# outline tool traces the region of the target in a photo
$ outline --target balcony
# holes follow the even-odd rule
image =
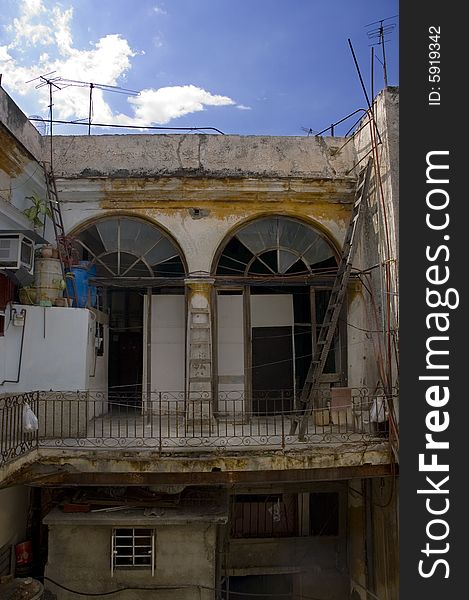
[[[153,392],[147,398],[86,391],[68,392],[33,392],[0,398],[0,466],[10,462],[34,449],[61,448],[97,451],[102,450],[143,451],[147,449],[162,455],[182,453],[241,451],[298,449],[347,443],[360,444],[386,441],[388,434],[387,405],[390,399],[381,389],[371,393],[367,388],[351,388],[348,398],[337,401],[330,389],[318,390],[315,399],[316,408],[308,415],[305,436],[298,437],[298,427],[293,434],[292,423],[301,416],[301,411],[292,407],[299,406],[290,391],[267,391],[250,398],[242,391],[219,392],[215,403],[210,393]],[[28,404],[38,418],[39,427],[37,431],[25,431],[23,419]]]

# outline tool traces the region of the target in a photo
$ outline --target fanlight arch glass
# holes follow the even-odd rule
[[[124,216],[115,216],[106,218],[95,222],[76,234],[75,238],[77,243],[83,251],[83,257],[91,261],[96,265],[98,277],[114,277],[118,278],[129,277],[176,277],[184,275],[185,270],[180,251],[168,235],[156,226],[142,219]]]
[[[279,216],[261,218],[251,222],[237,231],[224,247],[217,264],[216,273],[220,275],[247,276],[277,276],[310,274],[313,270],[337,266],[334,250],[325,238],[311,226],[292,218]]]

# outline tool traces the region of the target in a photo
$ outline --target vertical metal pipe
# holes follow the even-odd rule
[[[159,403],[159,407],[158,412],[159,410],[159,416],[158,420],[159,424],[159,452],[161,455],[162,445],[162,408],[161,395],[161,391],[159,391],[158,394]]]
[[[94,84],[90,82],[89,106],[89,114],[88,131],[88,135],[91,135],[91,129],[92,111],[92,94],[94,86]]]
[[[52,85],[53,85],[51,81],[49,81],[49,99],[50,121],[50,128],[49,132],[50,136],[50,166],[51,174],[53,171],[53,143],[52,139],[53,131],[53,113],[52,90]]]
[[[384,34],[383,21],[381,21],[380,26],[380,42],[382,47],[383,65],[383,66],[384,85],[386,89],[388,87],[387,70],[386,58],[385,49],[385,43]]]
[[[147,287],[146,324],[146,395],[145,406],[147,414],[147,423],[148,425],[151,419],[151,347],[152,307],[152,287]],[[161,422],[161,414],[159,418]]]

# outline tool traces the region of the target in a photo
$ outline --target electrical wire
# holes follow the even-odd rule
[[[157,126],[135,125],[129,125],[102,123],[94,123],[93,121],[92,126],[97,127],[114,128],[144,130],[160,130],[183,131],[193,132],[196,131],[214,131],[222,135],[226,134],[217,128],[211,126],[203,127],[179,127]],[[84,122],[48,119],[49,123],[57,124],[80,125],[89,126],[89,122]],[[43,119],[30,118],[29,121],[43,121]]]
[[[126,591],[153,591],[194,589],[211,591],[223,594],[227,593],[228,591],[221,588],[203,585],[192,584],[168,586],[140,586],[124,587],[117,589],[99,593],[89,592],[81,592],[67,587],[46,576],[41,579],[49,582],[58,587],[70,593],[88,597],[96,597],[107,596],[120,593]],[[268,593],[238,592],[230,590],[229,596],[245,597],[272,598],[284,598],[288,600],[324,600],[315,596],[307,596],[302,594],[288,593]]]

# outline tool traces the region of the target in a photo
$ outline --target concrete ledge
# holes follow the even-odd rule
[[[198,507],[186,508],[157,508],[157,515],[145,516],[143,509],[116,511],[109,512],[65,513],[58,509],[54,509],[43,519],[43,523],[49,525],[80,525],[87,526],[104,525],[111,526],[154,527],[160,525],[178,525],[195,522],[225,524],[229,521],[226,511],[211,512],[210,508]]]
[[[209,485],[297,481],[322,481],[369,477],[385,477],[393,474],[389,444],[382,442],[373,444],[362,444],[354,443],[288,450],[249,450],[232,453],[208,452],[197,455],[160,455],[156,452],[146,451],[124,452],[120,449],[87,451],[83,449],[36,449],[3,467],[1,486],[5,487],[20,483],[40,485],[148,485],[160,483]]]

